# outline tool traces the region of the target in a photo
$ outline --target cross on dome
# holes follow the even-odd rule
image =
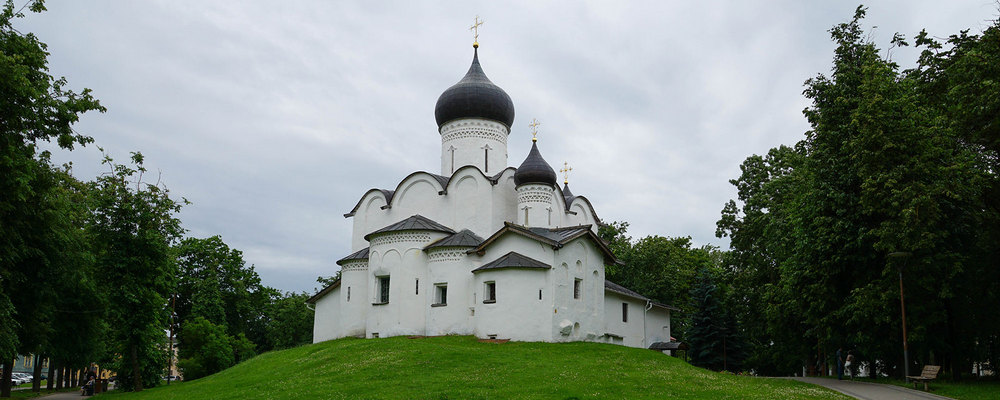
[[[568,172],[573,170],[572,167],[568,166],[568,162],[564,162],[564,168],[563,168],[558,171],[564,174],[564,184],[568,184]]]
[[[473,46],[478,49],[478,27],[483,25],[484,21],[480,21],[478,15],[476,15],[474,22],[474,23],[469,29],[469,30],[474,32],[474,42]]]
[[[531,127],[533,136],[531,141],[536,142],[537,140],[537,127],[542,124],[536,120],[534,117],[529,125]]]

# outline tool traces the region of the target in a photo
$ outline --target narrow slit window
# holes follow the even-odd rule
[[[628,303],[622,303],[622,321],[624,322],[628,322]]]
[[[580,299],[581,297],[581,292],[582,280],[580,279],[576,279],[574,280],[574,284],[573,295],[574,299]]]

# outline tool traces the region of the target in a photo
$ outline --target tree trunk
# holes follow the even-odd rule
[[[56,370],[55,366],[55,362],[50,356],[48,366],[48,375],[47,380],[46,389],[50,391],[54,388],[54,382],[56,378],[55,374]]]
[[[133,380],[134,386],[133,390],[137,392],[143,390],[137,351],[137,345],[133,343],[130,347],[130,356],[133,375]]]
[[[39,353],[34,356],[34,363],[33,376],[32,391],[36,393],[40,392],[40,388],[42,369],[42,364],[41,362],[43,358]]]
[[[57,376],[50,376],[50,379],[55,379],[56,390],[62,389],[64,386],[63,377],[64,379],[64,370],[61,363],[56,369]]]
[[[4,361],[3,368],[2,377],[0,377],[0,397],[8,398],[11,396],[11,392],[12,366],[14,362],[14,359],[9,359]]]
[[[67,388],[71,387],[71,370],[68,366],[64,365],[63,364],[62,370],[63,368],[63,388]]]

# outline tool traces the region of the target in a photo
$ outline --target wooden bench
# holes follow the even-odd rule
[[[936,379],[941,367],[934,365],[925,365],[920,376],[906,376],[914,382],[915,389],[918,388],[917,384],[923,382],[925,391],[929,391],[928,386],[928,382],[932,380]]]

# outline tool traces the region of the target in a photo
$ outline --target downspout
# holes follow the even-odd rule
[[[643,348],[647,348],[646,337],[646,313],[651,309],[653,305],[651,301],[652,300],[647,300],[647,302],[646,306],[644,310],[643,326],[642,339]]]

